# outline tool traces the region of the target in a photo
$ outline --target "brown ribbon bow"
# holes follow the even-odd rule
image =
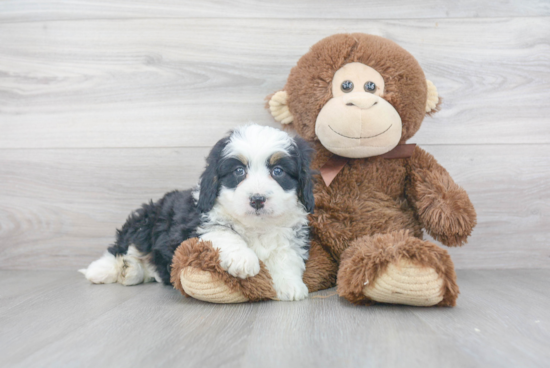
[[[334,179],[343,168],[351,159],[343,157],[337,155],[333,155],[320,169],[321,176],[327,187],[329,186]],[[417,144],[398,144],[395,148],[388,152],[382,155],[374,157],[380,157],[386,159],[394,159],[407,158],[411,157]]]

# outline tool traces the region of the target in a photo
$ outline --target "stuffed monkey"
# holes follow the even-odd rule
[[[405,143],[418,131],[425,116],[438,111],[440,100],[435,86],[425,78],[423,71],[412,55],[392,41],[376,36],[358,33],[333,35],[318,42],[302,57],[291,71],[284,89],[268,97],[268,107],[275,120],[294,128],[301,137],[311,142],[317,151],[311,167],[320,173],[314,189],[316,210],[310,215],[311,249],[303,279],[311,292],[337,286],[338,294],[353,303],[368,305],[376,302],[423,306],[454,306],[459,292],[453,263],[445,250],[422,237],[424,231],[446,246],[462,246],[476,225],[476,213],[467,193],[453,181],[448,173],[431,155],[415,145]],[[275,298],[269,274],[263,265],[259,275],[243,280],[232,277],[220,268],[216,251],[208,244],[192,239],[182,244],[174,256],[172,267],[172,283],[185,295],[212,302],[243,302]]]

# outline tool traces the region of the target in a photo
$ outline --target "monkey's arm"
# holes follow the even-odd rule
[[[476,212],[465,190],[456,184],[446,170],[440,166],[432,155],[417,147],[410,161],[410,181],[407,191],[407,197],[415,209],[424,228],[433,238],[448,246],[460,246],[467,242],[467,238],[471,233],[476,223]]]

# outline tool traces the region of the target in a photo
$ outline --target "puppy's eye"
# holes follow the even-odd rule
[[[246,173],[245,169],[242,167],[237,167],[234,172],[235,175],[239,177],[244,176]]]
[[[373,82],[371,81],[369,81],[365,83],[364,88],[366,92],[373,93],[376,91],[376,84]]]
[[[347,80],[341,84],[341,89],[344,93],[348,93],[352,91],[354,87],[353,81]]]
[[[284,171],[281,167],[274,167],[272,171],[272,176],[275,177],[279,177],[283,175]]]

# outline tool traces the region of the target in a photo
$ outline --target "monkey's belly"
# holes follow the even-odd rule
[[[342,196],[325,202],[321,200],[315,209],[315,214],[311,216],[310,225],[312,229],[312,234],[323,246],[329,252],[338,259],[341,252],[345,250],[353,240],[366,236],[371,236],[377,234],[384,234],[396,231],[409,230],[411,236],[422,238],[422,229],[413,212],[406,202],[389,198],[385,195],[374,195],[360,199]]]

